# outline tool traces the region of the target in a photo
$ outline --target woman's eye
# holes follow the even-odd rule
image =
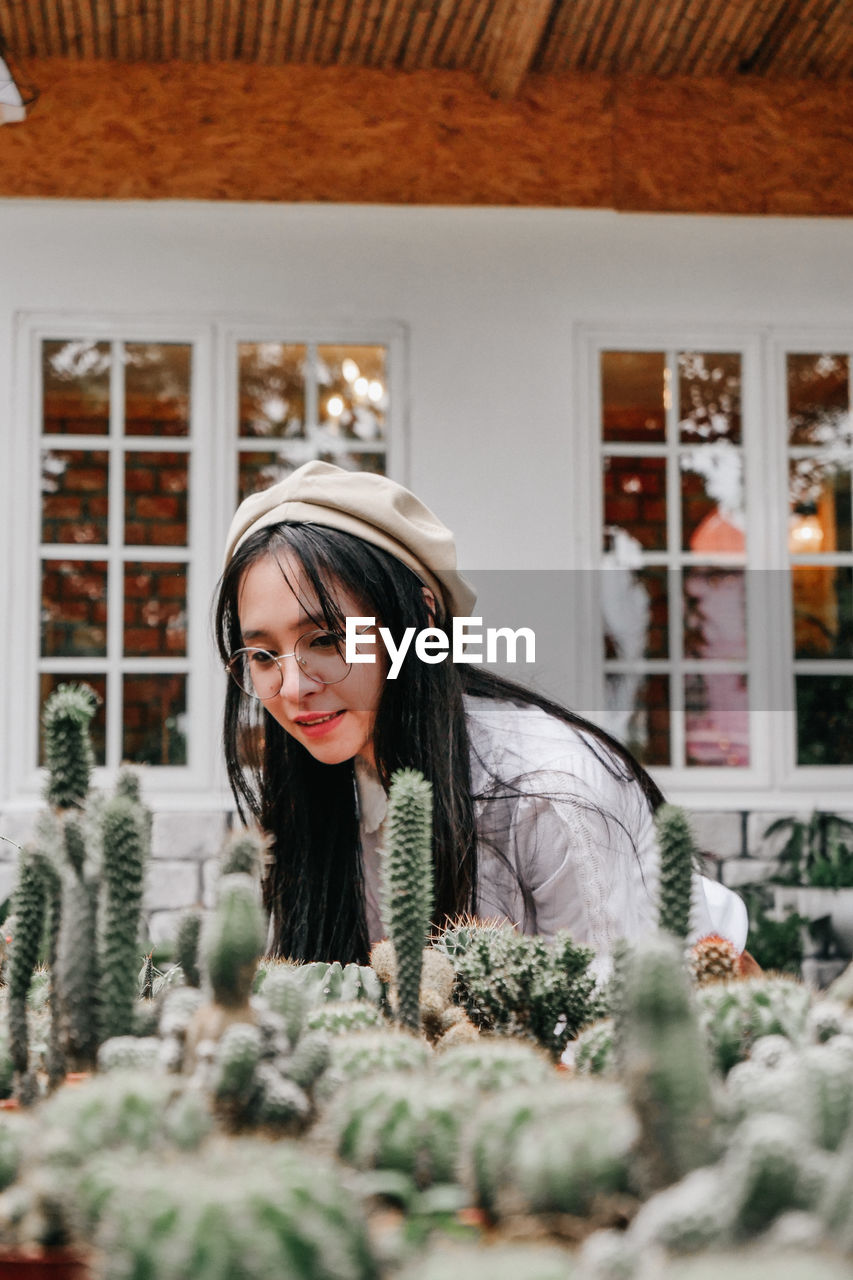
[[[330,633],[323,632],[317,635],[312,638],[310,647],[313,649],[324,649],[329,650],[338,648],[340,643],[340,638]]]
[[[271,654],[264,651],[255,651],[250,654],[249,660],[252,665],[263,667],[271,664],[274,660]]]

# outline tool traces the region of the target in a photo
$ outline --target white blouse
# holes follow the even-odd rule
[[[533,706],[466,697],[465,706],[471,750],[471,780],[478,834],[478,884],[476,915],[510,921],[524,932],[551,936],[560,928],[596,950],[595,972],[604,977],[613,945],[622,937],[629,941],[656,929],[658,916],[659,857],[652,814],[639,785],[620,776],[620,764],[601,742]],[[356,766],[368,925],[371,943],[384,935],[379,904],[380,856],[387,799],[376,774],[359,761]],[[728,889],[695,876],[690,934],[694,939],[715,931],[744,948],[748,922],[742,901]],[[527,887],[530,903],[526,904],[521,884]]]

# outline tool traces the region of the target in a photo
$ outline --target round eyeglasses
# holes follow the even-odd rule
[[[260,648],[248,647],[235,651],[226,665],[226,669],[243,692],[262,701],[270,700],[278,695],[282,687],[284,674],[283,659],[294,656],[301,670],[307,678],[324,685],[336,684],[344,679],[351,670],[351,663],[346,662],[343,637],[330,631],[316,630],[299,637],[292,653],[276,655]]]

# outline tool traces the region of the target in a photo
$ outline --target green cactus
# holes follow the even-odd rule
[[[254,1112],[257,1122],[279,1132],[298,1132],[308,1120],[312,1108],[307,1094],[295,1081],[279,1072],[272,1064],[262,1063],[258,1068],[256,1074],[257,1093]]]
[[[24,1133],[20,1127],[9,1123],[5,1120],[0,1120],[0,1192],[13,1184],[18,1175],[22,1163],[24,1143]]]
[[[262,988],[262,998],[269,1007],[284,1019],[286,1032],[293,1045],[298,1041],[302,1033],[310,1006],[310,999],[304,984],[294,972],[292,968],[283,966],[272,970],[268,973]]]
[[[99,1040],[98,1011],[99,966],[96,946],[99,896],[99,886],[96,878],[81,877],[70,867],[62,875],[63,910],[58,944],[55,976],[60,990],[63,1045],[68,1069],[78,1071],[91,1069],[94,1065]]]
[[[283,1068],[283,1073],[296,1084],[305,1090],[311,1090],[328,1066],[331,1055],[330,1040],[322,1030],[315,1030],[304,1033]]]
[[[709,1163],[713,1155],[713,1116],[710,1069],[706,1048],[691,1002],[691,990],[678,942],[661,934],[633,947],[633,961],[625,976],[624,1004],[617,1014],[619,1046],[624,1056],[623,1076],[640,1122],[643,1136],[639,1177],[647,1190],[656,1190],[675,1182],[696,1167]]]
[[[44,931],[46,904],[46,889],[42,858],[33,848],[24,848],[19,857],[13,909],[16,919],[14,940],[8,968],[10,1052],[15,1071],[23,1078],[29,1067],[28,1027],[27,1022],[27,998]]]
[[[183,1040],[193,1016],[204,1003],[204,997],[199,989],[188,987],[176,987],[167,991],[162,1000],[158,1029],[159,1035],[165,1038],[176,1038]]]
[[[60,810],[82,807],[87,797],[94,760],[90,734],[90,723],[94,715],[98,697],[88,685],[60,684],[45,702],[42,721],[44,732],[45,758],[48,774],[45,794],[48,804]]]
[[[256,1026],[245,1023],[232,1023],[224,1032],[216,1047],[213,1072],[213,1092],[215,1097],[222,1099],[239,1100],[247,1110],[255,1090],[255,1073],[261,1059],[262,1045],[261,1034]]]
[[[49,996],[50,1026],[46,1058],[46,1065],[49,1088],[55,1088],[63,1081],[66,1071],[65,1055],[62,1037],[62,1015],[61,996],[56,978],[58,950],[62,913],[62,878],[55,858],[46,853],[41,858],[41,868],[44,881],[46,902],[47,965],[50,971],[50,991]]]
[[[175,961],[182,969],[187,985],[200,988],[201,980],[199,965],[199,949],[202,921],[201,911],[193,910],[185,913],[179,923],[175,943]]]
[[[268,843],[267,837],[261,832],[251,827],[230,836],[226,841],[220,857],[220,876],[228,876],[234,874],[247,875],[256,880],[260,880]]]
[[[549,1059],[527,1042],[515,1042],[504,1039],[481,1037],[475,1041],[446,1048],[439,1052],[436,1059],[436,1074],[441,1078],[471,1084],[483,1092],[496,1092],[523,1083],[534,1088],[553,1079],[553,1067]]]
[[[394,1170],[409,1175],[421,1188],[436,1182],[449,1182],[454,1178],[462,1117],[476,1094],[455,1085],[416,1073],[362,1079],[342,1089],[326,1117],[326,1123],[340,1158],[358,1168]]]
[[[255,884],[247,875],[232,874],[219,881],[217,905],[203,925],[200,950],[202,962],[216,1002],[224,1007],[236,1007],[247,1003],[257,965],[266,937],[266,927]]]
[[[687,816],[682,808],[665,803],[655,812],[655,823],[660,853],[660,882],[659,915],[660,927],[681,940],[686,940],[690,931],[691,897],[693,871],[697,860],[697,851]]]
[[[97,1069],[106,1072],[130,1069],[149,1069],[158,1067],[162,1042],[157,1036],[139,1037],[132,1035],[123,1035],[106,1040],[99,1047],[97,1057]]]
[[[368,1030],[339,1035],[331,1041],[329,1066],[315,1090],[315,1095],[324,1100],[333,1097],[345,1083],[384,1072],[421,1072],[432,1059],[433,1053],[425,1041],[405,1032],[380,1031],[372,1032]]]
[[[808,1144],[806,1135],[800,1126],[788,1117],[770,1113],[749,1117],[737,1131],[727,1151],[722,1170],[723,1183],[734,1206],[733,1226],[737,1237],[749,1238],[764,1230],[782,1213],[792,1209],[811,1208],[823,1188],[814,1180],[807,1158]]]
[[[245,1280],[268,1280],[272,1277],[299,1276],[300,1280],[378,1280],[379,1272],[359,1196],[348,1187],[335,1163],[291,1144],[244,1138],[230,1140],[227,1151],[210,1150],[203,1164],[196,1159],[178,1158],[166,1165],[147,1159],[114,1174],[116,1189],[100,1219],[95,1243],[98,1255],[108,1259],[112,1277],[155,1277],[159,1280],[203,1280],[208,1277],[241,1277]]]
[[[575,1041],[573,1063],[577,1075],[596,1075],[609,1076],[616,1073],[616,1060],[614,1042],[614,1023],[612,1019],[603,1019],[592,1024],[581,1032]]]
[[[481,1101],[463,1131],[460,1165],[462,1179],[474,1202],[493,1216],[497,1213],[499,1195],[504,1182],[508,1158],[521,1131],[530,1124],[537,1111],[547,1104],[543,1090],[534,1091],[522,1086],[516,1086]],[[560,1085],[560,1103],[564,1097],[564,1089]]]
[[[307,1028],[314,1030],[322,1030],[331,1035],[337,1035],[345,1032],[380,1027],[386,1022],[383,1016],[376,1007],[363,1001],[337,1002],[318,1006],[309,1012],[307,1020]]]
[[[475,929],[464,950],[452,956],[466,1011],[474,1024],[500,1035],[518,1036],[534,1040],[556,1060],[580,1028],[602,1014],[603,1003],[595,991],[595,978],[587,971],[593,956],[592,949],[576,945],[567,931],[559,931],[552,940],[519,934],[511,925]]]
[[[420,985],[423,950],[428,938],[433,908],[432,821],[432,787],[418,770],[402,769],[393,774],[389,795],[386,844],[382,861],[382,905],[383,921],[394,947],[397,960],[398,1020],[402,1026],[417,1032],[420,1027]]]
[[[767,1035],[782,1035],[794,1042],[802,1040],[806,1033],[811,998],[807,987],[793,979],[775,976],[712,984],[702,987],[696,994],[696,1005],[708,1046],[717,1069],[725,1075],[735,1063],[747,1058],[756,1040]]]
[[[729,1241],[734,1210],[719,1165],[694,1170],[679,1182],[655,1195],[640,1208],[631,1225],[626,1242],[633,1251],[634,1261],[651,1247],[664,1248],[671,1254],[682,1255],[695,1253]]]
[[[104,890],[100,997],[101,1038],[131,1034],[137,990],[137,969],[139,961],[139,933],[148,854],[149,819],[139,803],[119,794],[105,805],[102,817],[103,845],[102,877]]]

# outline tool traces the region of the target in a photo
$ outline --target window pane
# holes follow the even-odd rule
[[[689,766],[715,766],[746,767],[749,763],[749,719],[746,675],[714,673],[710,674],[691,674],[684,677],[686,761]]]
[[[191,348],[188,344],[128,343],[124,347],[125,369],[125,431],[126,435],[165,436],[186,436],[189,432],[190,373]]]
[[[661,566],[637,569],[625,568],[608,568],[601,574],[601,594],[604,618],[605,659],[624,661],[636,659],[664,659],[668,657],[668,594],[667,569]]]
[[[670,764],[670,734],[669,679],[664,675],[643,676],[637,673],[610,673],[606,677],[607,728],[645,764],[666,766]]]
[[[791,353],[787,357],[788,425],[789,441],[792,445],[822,444],[827,445],[849,441],[851,427],[849,415],[849,361],[846,355]]]
[[[795,658],[853,658],[853,569],[847,567],[809,566],[792,567],[792,585]]]
[[[127,452],[125,464],[125,543],[131,545],[182,546],[187,544],[189,458],[187,454],[172,452]]]
[[[317,378],[319,389],[319,420],[321,428],[331,437],[374,442],[384,439],[385,420],[388,403],[386,364],[386,348],[382,346],[323,345],[317,348]]]
[[[89,543],[106,544],[108,540],[108,453],[101,451],[43,450],[41,456],[42,520],[42,541],[46,543]]]
[[[667,392],[665,355],[661,352],[605,351],[601,353],[601,374],[603,437],[604,441],[664,441],[666,434],[666,412],[665,405]]]
[[[745,516],[743,496],[742,458],[739,450],[721,445],[684,450],[681,457],[682,549],[696,553],[743,552],[745,548]]]
[[[98,698],[95,714],[90,724],[94,756],[96,765],[103,766],[106,760],[106,677],[102,675],[69,673],[42,673],[39,682],[39,707],[38,711],[39,733],[39,752],[38,763],[41,768],[45,762],[45,749],[42,719],[44,705],[51,693],[61,684],[85,684],[94,690]]]
[[[812,456],[789,460],[789,549],[792,555],[818,552],[853,551],[853,537],[851,533],[851,472],[850,467],[828,457]]]
[[[107,562],[45,560],[42,565],[41,616],[41,653],[43,657],[90,656],[105,656],[107,640]]]
[[[186,677],[182,675],[130,675],[123,678],[123,758],[131,762],[158,765],[186,765]]]
[[[741,358],[739,354],[685,352],[679,354],[679,424],[680,438],[684,443],[725,439],[733,443],[739,443],[741,438]]]
[[[687,657],[706,659],[745,659],[747,655],[746,620],[746,579],[743,570],[722,569],[715,567],[686,567],[683,574],[684,653]]]
[[[660,550],[666,548],[666,459],[656,457],[644,457],[611,456],[604,459],[604,499],[605,547],[617,530],[625,531],[645,549]]]
[[[799,765],[853,765],[853,677],[842,675],[831,676],[797,675],[796,681],[797,729],[797,761]]]
[[[124,652],[126,656],[186,656],[186,637],[187,565],[179,563],[161,563],[127,562],[124,572]]]
[[[286,344],[274,342],[242,343],[238,345],[239,393],[239,436],[245,437],[305,438],[305,378],[306,346],[302,344]]]
[[[67,341],[43,341],[42,350],[43,429],[45,434],[108,434],[110,419],[110,377],[111,351],[109,342]]]
[[[314,456],[312,452],[305,456],[292,459],[282,452],[259,451],[255,452],[241,452],[238,456],[238,503],[248,495],[268,488],[288,476],[303,462]]]

